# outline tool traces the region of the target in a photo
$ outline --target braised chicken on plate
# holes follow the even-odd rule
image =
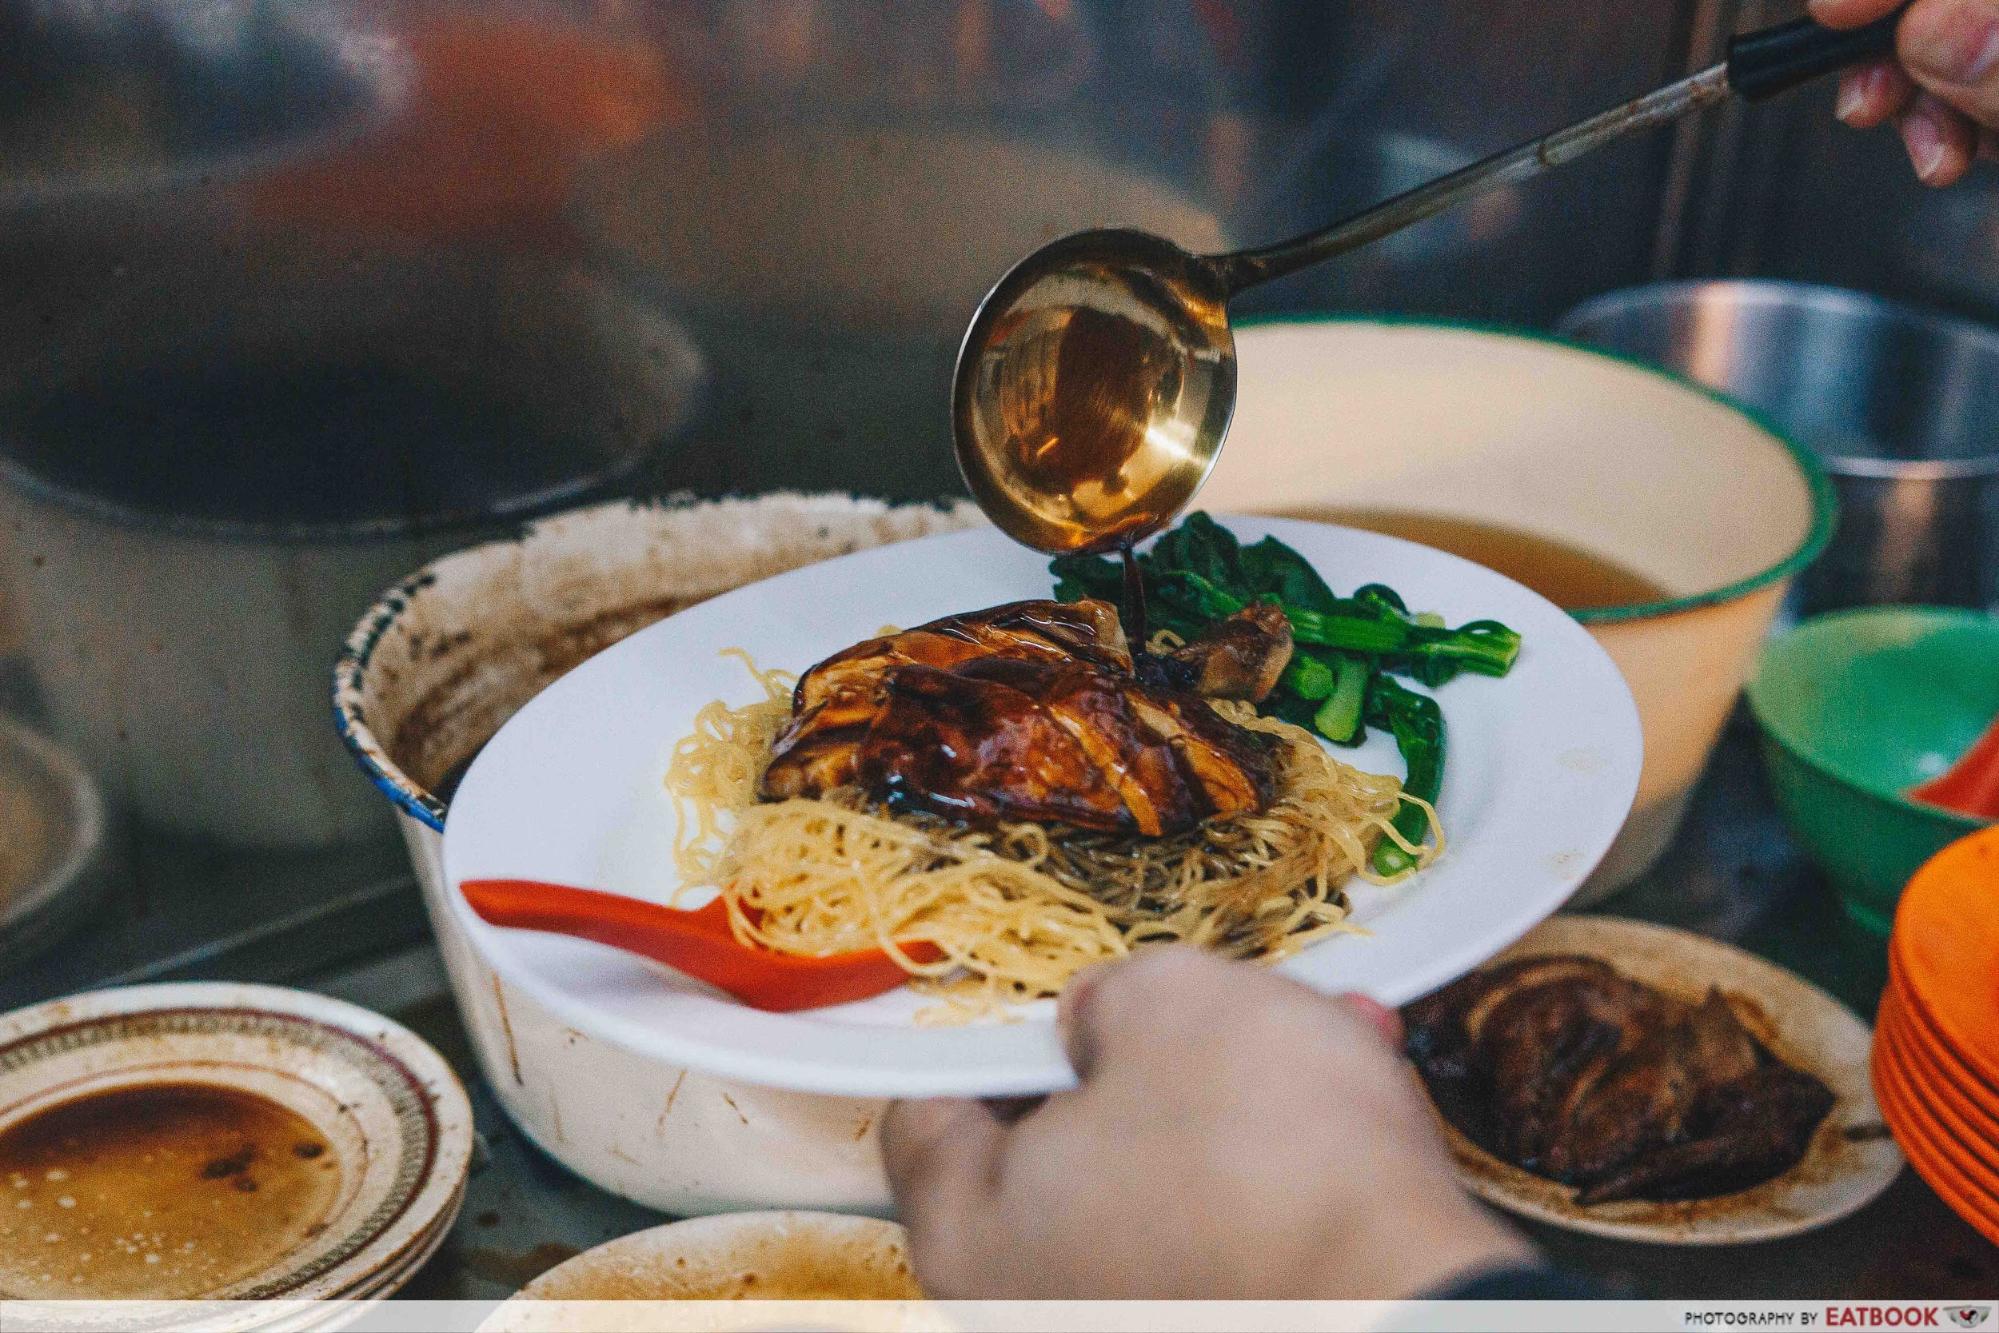
[[[1519,634],[1490,620],[1452,630],[1376,583],[1338,599],[1299,554],[1272,538],[1246,545],[1200,514],[1136,559],[1134,588],[1156,612],[1151,639],[1134,643],[1095,564],[1057,561],[1056,597],[966,611],[853,643],[792,678],[753,665],[767,697],[740,708],[711,703],[676,750],[666,780],[682,814],[677,863],[684,886],[715,890],[740,943],[813,959],[882,950],[921,984],[1004,1002],[1056,994],[1074,971],[1155,942],[1182,941],[1241,957],[1280,958],[1346,926],[1350,880],[1397,883],[1429,864],[1443,847],[1435,804],[1446,746],[1436,700],[1401,680],[1437,687],[1465,671],[1504,676],[1519,651]],[[1403,776],[1362,772],[1323,744],[1356,745],[1372,726],[1392,736],[1406,763]]]
[[[1290,656],[1291,637],[1281,615],[1231,617],[1154,669],[1155,684],[1142,684],[1114,608],[1100,600],[1073,602],[1025,601],[947,618],[849,648],[806,672],[794,690],[794,716],[776,739],[760,791],[766,799],[818,796],[854,787],[886,807],[978,822],[1016,819],[1156,837],[1186,832],[1205,819],[1257,812],[1270,802],[1273,779],[1269,739],[1224,720],[1200,695],[1253,700],[1273,683]]]
[[[1589,1205],[1624,1199],[1692,1199],[1732,1193],[1780,1175],[1801,1160],[1835,1098],[1816,1076],[1785,1064],[1747,1029],[1728,998],[1713,989],[1695,1004],[1631,979],[1597,958],[1552,954],[1501,964],[1475,973],[1405,1008],[1409,1049],[1443,1117],[1479,1147],[1527,1171],[1577,1187],[1577,1203]]]

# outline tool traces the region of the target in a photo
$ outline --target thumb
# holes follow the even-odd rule
[[[927,1099],[892,1102],[883,1117],[881,1138],[884,1161],[891,1187],[898,1200],[979,1186],[990,1179],[989,1168],[1005,1128],[984,1104],[975,1100]]]
[[[1898,56],[1912,78],[1939,99],[1987,128],[1999,127],[1999,0],[1916,0],[1898,29]]]
[[[891,1103],[884,1116],[881,1133],[884,1162],[900,1216],[909,1233],[911,1256],[925,1290],[937,1294],[965,1293],[984,1259],[978,1231],[992,1212],[1001,1150],[1008,1131],[983,1103],[968,1100],[936,1099]]]
[[[1263,975],[1246,964],[1228,962],[1189,945],[1149,947],[1127,959],[1086,969],[1070,979],[1060,999],[1057,1014],[1057,1029],[1078,1079],[1087,1084],[1107,1060],[1141,1052],[1163,1029],[1178,1025],[1178,1015],[1199,1011],[1206,1001],[1226,999],[1239,979]]]

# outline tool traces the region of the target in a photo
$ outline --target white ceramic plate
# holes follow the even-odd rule
[[[308,1211],[227,1234],[207,1230],[201,1243],[173,1244],[174,1217],[197,1204],[220,1208],[237,1188],[254,1197],[258,1178],[278,1169],[287,1145],[264,1144],[235,1164],[216,1162],[182,1182],[140,1180],[121,1191],[106,1177],[90,1195],[81,1169],[64,1178],[54,1166],[41,1181],[10,1173],[8,1233],[0,1238],[0,1264],[27,1284],[4,1294],[31,1299],[89,1296],[91,1251],[102,1268],[114,1239],[74,1235],[92,1209],[112,1209],[117,1230],[159,1228],[149,1242],[158,1247],[158,1286],[105,1292],[129,1298],[281,1302],[334,1298],[392,1281],[460,1206],[472,1148],[472,1119],[464,1090],[441,1057],[418,1037],[382,1016],[328,997],[274,987],[190,982],[107,990],[50,1002],[0,1017],[0,1134],[52,1108],[88,1097],[194,1085],[279,1106],[303,1122],[324,1145],[309,1160],[332,1181]],[[163,1145],[165,1151],[190,1151],[223,1137]]]
[[[1523,939],[1501,959],[1573,953],[1599,958],[1635,979],[1695,1002],[1715,985],[1732,1001],[1752,1032],[1782,1059],[1823,1079],[1837,1099],[1802,1160],[1788,1171],[1756,1187],[1711,1199],[1668,1202],[1629,1200],[1585,1207],[1575,1204],[1572,1189],[1502,1162],[1445,1125],[1446,1135],[1466,1187],[1489,1202],[1534,1220],[1598,1235],[1664,1244],[1719,1245],[1769,1240],[1811,1230],[1846,1216],[1878,1196],[1902,1170],[1903,1156],[1888,1134],[1873,1093],[1869,1065],[1872,1034],[1868,1025],[1826,993],[1781,967],[1715,940],[1651,923],[1587,915],[1554,917]]]
[[[1496,617],[1522,632],[1525,647],[1507,679],[1462,678],[1439,691],[1451,743],[1441,804],[1450,849],[1429,871],[1392,890],[1352,885],[1353,920],[1369,932],[1320,942],[1282,965],[1286,972],[1322,990],[1360,990],[1392,1005],[1420,995],[1482,962],[1557,908],[1599,861],[1634,798],[1642,744],[1632,699],[1614,666],[1582,627],[1537,594],[1466,560],[1383,536],[1298,521],[1242,518],[1228,525],[1247,540],[1273,533],[1308,557],[1338,590],[1380,580],[1453,622]],[[985,529],[863,552],[778,576],[681,612],[615,645],[556,682],[505,725],[475,760],[452,804],[444,835],[447,883],[482,877],[520,877],[607,889],[664,902],[676,885],[670,848],[677,822],[662,780],[669,753],[707,701],[759,698],[757,686],[724,648],[746,648],[760,665],[800,670],[892,623],[903,625],[1051,592],[1045,560]],[[788,1015],[758,1012],[629,954],[572,939],[489,927],[452,891],[449,906],[493,969],[581,1031],[666,1062],[748,1082],[850,1097],[1043,1094],[1074,1082],[1052,1027],[1052,1003],[1027,1006],[1001,1020],[958,1027],[917,1026],[924,1000],[906,989],[853,1005]],[[1379,736],[1345,758],[1374,771],[1401,772],[1392,742]]]

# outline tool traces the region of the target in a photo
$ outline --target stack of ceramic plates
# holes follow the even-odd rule
[[[1938,854],[1912,878],[1900,902],[1890,946],[1890,979],[1879,1010],[1873,1058],[1874,1083],[1885,1118],[1914,1168],[1953,1209],[1995,1243],[1999,1243],[1999,828],[1963,839]]]
[[[0,1016],[0,1295],[18,1301],[212,1301],[193,1322],[211,1328],[326,1328],[348,1321],[407,1282],[444,1241],[462,1204],[474,1137],[469,1102],[446,1062],[415,1034],[366,1009],[318,995],[263,986],[197,983],[135,987],[78,996]]]

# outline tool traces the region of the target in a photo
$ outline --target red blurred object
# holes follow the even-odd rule
[[[660,126],[686,123],[695,114],[690,94],[667,70],[661,53],[639,42],[611,39],[565,25],[461,9],[386,20],[382,35],[406,54],[413,75],[405,104],[385,131],[325,156],[286,169],[252,186],[251,205],[259,216],[322,229],[401,233],[435,239],[500,229],[559,233],[559,216],[580,162],[598,154],[632,146]]]
[[[1910,799],[1982,818],[1999,820],[1999,718],[1960,760],[1942,775],[1909,789],[1906,794]]]
[[[719,988],[752,1007],[773,1012],[787,1012],[846,1003],[894,990],[910,977],[885,951],[871,950],[818,957],[795,956],[742,944],[733,934],[724,902],[719,899],[697,910],[674,909],[627,896],[527,880],[466,880],[459,888],[476,914],[492,925],[570,935],[636,953]],[[927,941],[902,946],[913,960],[931,963],[944,955]]]

